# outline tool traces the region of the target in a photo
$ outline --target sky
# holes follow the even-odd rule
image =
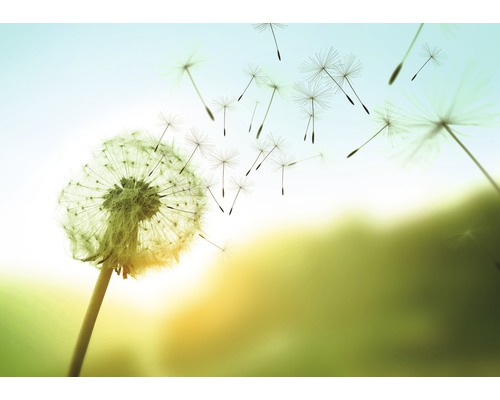
[[[212,207],[204,231],[212,242],[234,250],[252,240],[279,233],[280,229],[321,226],[356,212],[383,223],[460,199],[475,189],[489,187],[484,176],[458,146],[450,140],[439,140],[439,152],[424,151],[414,160],[408,158],[419,142],[416,128],[390,140],[382,134],[349,159],[345,157],[383,126],[375,113],[389,100],[404,111],[429,100],[466,108],[476,94],[476,79],[486,79],[486,95],[473,103],[483,110],[487,101],[498,104],[499,64],[495,40],[500,34],[499,24],[425,24],[393,85],[388,84],[389,77],[406,52],[420,24],[416,23],[289,23],[275,31],[282,60],[278,60],[271,30],[258,31],[251,23],[67,24],[0,24],[0,178],[3,183],[0,210],[2,219],[0,268],[10,273],[49,276],[78,281],[84,278],[91,288],[96,272],[71,259],[69,245],[58,222],[57,196],[105,138],[137,129],[159,136],[163,129],[158,123],[159,113],[172,113],[183,119],[177,131],[168,134],[182,146],[185,133],[195,127],[209,136],[219,148],[238,150],[240,162],[229,175],[242,176],[257,155],[255,135],[272,95],[271,87],[251,85],[241,100],[227,109],[226,122],[227,136],[223,137],[223,115],[214,102],[225,97],[235,100],[251,78],[246,71],[257,66],[281,88],[270,105],[262,135],[265,139],[269,134],[285,139],[283,150],[289,160],[309,159],[285,170],[284,193],[282,197],[279,165],[270,161],[249,176],[251,183],[247,194],[240,196],[231,217],[226,213],[236,192],[230,191],[224,200],[225,214]],[[303,139],[308,117],[301,111],[294,85],[307,80],[303,65],[330,47],[337,51],[341,60],[354,55],[363,68],[351,83],[371,114],[367,114],[350,91],[356,105],[352,106],[342,94],[332,92],[326,109],[318,111],[314,144]],[[459,130],[463,141],[493,177],[498,176],[498,126],[484,118],[475,126]],[[219,250],[207,242],[197,240],[191,253],[180,262],[191,267],[169,274],[168,281],[185,280],[185,275],[201,277],[206,265],[202,260],[219,258]],[[190,71],[206,103],[214,111],[215,121],[210,120],[187,75],[178,67],[191,57],[199,61]],[[427,59],[421,54],[425,43],[445,53],[440,66],[429,62],[413,82],[411,78]],[[198,155],[194,159],[206,173],[220,179]],[[252,132],[247,131],[257,101]],[[466,84],[458,95],[454,91],[462,81]],[[165,281],[154,279],[159,289]]]

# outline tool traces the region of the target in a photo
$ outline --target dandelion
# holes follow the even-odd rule
[[[376,120],[381,126],[378,131],[365,142],[360,146],[348,154],[347,158],[349,158],[358,152],[362,148],[380,134],[383,133],[387,134],[388,137],[392,137],[398,132],[402,132],[404,129],[399,116],[395,111],[391,104],[388,102],[383,110],[376,110],[375,113]]]
[[[360,62],[352,55],[345,58],[344,62],[336,65],[339,79],[341,86],[344,82],[348,82],[347,83],[362,106],[368,115],[370,114],[369,110],[364,104],[358,95],[353,86],[351,80],[356,77],[360,74],[362,70],[362,66]]]
[[[191,129],[187,134],[185,139],[189,146],[193,148],[192,152],[185,164],[178,173],[182,174],[194,155],[197,150],[203,156],[204,156],[213,149],[213,145],[210,141],[207,135],[202,133],[196,129]]]
[[[248,132],[251,132],[252,125],[254,118],[257,107],[259,103],[260,102],[256,101],[252,115],[251,120],[249,126]]]
[[[257,171],[263,163],[273,152],[281,150],[284,143],[284,139],[280,138],[274,138],[271,134],[270,139],[270,145],[271,149],[270,149],[256,168]]]
[[[435,92],[432,96],[428,96],[429,103],[415,102],[414,106],[415,110],[406,117],[408,122],[417,130],[423,130],[423,136],[417,148],[413,151],[412,156],[422,149],[426,143],[436,140],[444,135],[450,137],[467,155],[480,170],[498,193],[500,195],[500,187],[477,159],[459,138],[457,127],[485,126],[489,122],[496,122],[498,117],[495,104],[489,103],[484,91],[487,82],[469,73],[462,73],[461,79],[456,79],[460,84],[454,88],[432,86]]]
[[[226,248],[219,245],[210,240],[206,237],[206,234],[202,234],[200,233],[197,235],[207,242],[213,246],[217,248],[223,252],[227,251],[226,250]]]
[[[247,192],[249,188],[250,185],[246,177],[242,177],[244,178],[238,179],[232,178],[232,188],[237,191],[230,210],[229,215],[231,215],[235,205],[237,199],[241,192]]]
[[[237,101],[239,102],[253,81],[258,86],[259,86],[265,82],[267,78],[266,76],[262,75],[262,68],[257,65],[256,67],[252,68],[249,69],[247,73],[250,75],[250,79],[248,83],[244,89],[242,93],[238,98]]]
[[[270,29],[271,33],[272,33],[277,53],[278,58],[281,62],[281,57],[277,42],[276,37],[274,30],[277,28],[285,28],[286,26],[285,24],[277,23],[262,23],[260,24],[256,24],[255,23],[254,28],[259,31],[264,31],[268,29]]]
[[[389,80],[389,85],[393,85],[392,84],[396,79],[400,72],[406,59],[410,52],[420,33],[424,25],[425,24],[421,23],[418,28],[416,33],[402,60],[393,72]]]
[[[180,120],[178,117],[172,114],[168,114],[168,116],[166,116],[162,113],[160,111],[159,122],[159,126],[164,127],[164,129],[161,135],[157,145],[155,147],[154,151],[156,152],[160,143],[162,140],[165,134],[169,128],[175,129]]]
[[[315,137],[315,122],[316,110],[318,106],[324,109],[328,108],[327,100],[330,95],[328,90],[324,85],[317,81],[318,82],[308,82],[307,85],[301,82],[297,83],[295,87],[297,94],[295,99],[297,103],[306,108],[309,115],[309,119],[304,138],[305,141],[306,139],[309,126],[312,120],[312,143],[314,143]]]
[[[212,179],[206,178],[204,181],[206,189],[221,211],[224,213],[224,210],[219,202],[213,193],[212,189],[214,185],[214,180]]]
[[[72,254],[75,259],[92,263],[101,270],[80,332],[69,372],[69,376],[78,376],[80,371],[96,319],[113,270],[125,278],[129,276],[136,277],[151,267],[168,265],[177,261],[181,252],[185,249],[200,229],[206,200],[200,179],[193,169],[186,169],[181,177],[178,172],[186,162],[171,145],[161,143],[155,152],[157,140],[137,132],[106,140],[102,148],[89,163],[85,165],[79,178],[70,182],[63,190],[59,198],[63,227],[70,240]],[[157,162],[159,166],[152,175],[151,170]]]
[[[281,173],[281,189],[282,197],[284,194],[284,178],[285,168],[295,164],[295,162],[290,162],[290,161],[287,155],[283,154],[282,154],[278,156],[278,158],[273,159],[274,163],[277,164],[278,169]]]
[[[308,157],[305,158],[300,160],[289,162],[285,165],[288,167],[293,166],[300,163],[313,159],[319,158],[323,159],[324,158],[324,154],[322,153],[318,153],[318,154]]]
[[[272,88],[272,92],[267,109],[266,110],[263,120],[258,130],[256,137],[257,139],[259,138],[263,128],[265,122],[267,117],[276,92],[277,92],[282,88],[278,84],[271,80],[268,84],[269,87]]]
[[[221,178],[222,186],[222,197],[226,196],[225,195],[225,173],[227,168],[234,168],[238,163],[238,152],[235,150],[218,150],[212,154],[213,159],[212,160],[212,169],[214,170],[221,169],[222,173],[222,180]]]
[[[213,114],[209,108],[206,104],[193,78],[191,72],[191,68],[196,65],[199,61],[197,60],[193,60],[193,55],[190,55],[186,61],[178,65],[178,67],[182,72],[187,74],[196,92],[211,120],[215,120]]]
[[[423,46],[423,50],[421,54],[425,57],[427,58],[423,65],[422,65],[412,78],[411,81],[413,81],[424,67],[431,61],[439,66],[444,55],[441,50],[436,47],[432,47],[432,49],[426,42]]]
[[[259,159],[266,150],[268,146],[268,142],[267,141],[263,143],[257,141],[256,148],[258,152],[257,156],[251,166],[248,170],[245,176],[248,176],[251,171]]]
[[[322,53],[316,53],[315,58],[309,57],[309,61],[303,64],[301,68],[308,76],[309,79],[315,80],[322,79],[326,77],[330,79],[336,86],[337,90],[340,90],[346,97],[349,102],[353,105],[355,104],[349,96],[344,90],[341,85],[334,77],[338,55],[337,51],[332,48],[330,48]]]
[[[227,97],[223,97],[218,100],[214,101],[217,108],[217,111],[223,111],[223,135],[226,136],[226,120],[227,110],[234,104],[234,100],[231,99]]]

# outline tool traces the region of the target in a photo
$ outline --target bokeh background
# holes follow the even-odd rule
[[[0,178],[2,182],[0,243],[0,376],[64,376],[98,270],[70,258],[69,245],[58,223],[57,195],[105,138],[137,128],[159,136],[158,113],[175,113],[184,121],[168,139],[180,142],[191,127],[207,133],[219,148],[237,148],[241,161],[230,175],[242,176],[256,157],[255,136],[271,94],[270,88],[253,86],[227,113],[227,138],[222,136],[222,112],[211,122],[189,81],[176,66],[193,55],[200,61],[191,72],[209,107],[224,96],[238,97],[249,80],[246,68],[258,65],[283,87],[273,100],[263,133],[285,138],[284,154],[294,160],[316,157],[285,170],[285,196],[281,195],[281,171],[271,162],[251,174],[252,185],[228,216],[234,191],[224,199],[224,215],[216,207],[208,214],[204,231],[210,240],[226,249],[223,253],[203,239],[196,240],[174,268],[152,271],[136,280],[112,277],[81,374],[91,376],[496,376],[500,373],[498,250],[500,198],[477,168],[453,142],[440,139],[414,159],[408,157],[421,140],[412,126],[402,137],[379,137],[350,159],[345,156],[381,128],[375,114],[389,100],[404,111],[416,102],[440,99],[465,111],[473,100],[478,114],[477,126],[460,129],[461,139],[495,178],[499,176],[498,155],[500,139],[494,119],[482,120],[480,110],[498,110],[499,58],[495,48],[500,26],[493,24],[425,24],[394,85],[388,85],[389,77],[404,55],[420,24],[381,23],[289,24],[275,31],[283,60],[278,61],[270,31],[259,32],[252,24],[0,24]],[[316,122],[316,143],[302,141],[307,120],[295,100],[294,84],[306,79],[301,67],[311,56],[332,46],[343,57],[352,54],[360,60],[364,70],[352,81],[371,115],[336,93]],[[428,64],[413,83],[410,79],[426,59],[420,53],[425,42],[447,54],[440,66]],[[257,100],[253,131],[247,130]],[[483,92],[475,92],[481,81],[487,82]]]

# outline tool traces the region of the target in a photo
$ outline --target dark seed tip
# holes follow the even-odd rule
[[[263,128],[263,125],[261,125],[258,130],[256,137],[258,139],[260,136],[261,132]]]
[[[412,77],[411,81],[412,81],[416,78],[417,74],[416,74]]]
[[[213,121],[215,120],[213,115],[211,111],[208,107],[205,107],[207,112],[209,115],[209,116],[212,120]]]
[[[389,81],[389,85],[393,85],[392,84],[396,79],[401,69],[402,69],[403,63],[400,63],[396,68],[392,74]]]
[[[350,103],[353,105],[355,104],[351,98],[346,94],[346,96]]]
[[[364,104],[362,105],[367,114],[371,114],[370,113],[366,106]]]
[[[359,149],[360,148],[356,149],[349,154],[346,158],[349,158],[355,154]]]

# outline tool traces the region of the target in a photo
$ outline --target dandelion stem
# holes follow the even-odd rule
[[[269,111],[275,94],[277,89],[277,87],[273,87],[273,90],[269,103],[265,114],[261,125],[258,130],[256,137],[257,139],[259,138]]]
[[[344,90],[342,87],[333,77],[324,67],[323,70],[333,81],[343,93],[347,98],[349,102],[353,105],[355,104],[353,101]]]
[[[242,188],[240,187],[242,186],[240,186],[236,194],[235,198],[233,202],[230,210],[229,215],[231,215],[233,209],[236,201],[240,193]]]
[[[223,114],[223,133],[225,137],[226,135],[226,111],[227,107],[225,106],[224,105]]]
[[[412,78],[411,81],[412,81],[416,78],[418,74],[432,58],[433,57],[429,57],[425,62],[415,74]]]
[[[474,156],[458,138],[450,128],[447,124],[443,124],[443,127],[458,144],[466,153],[481,171],[490,182],[498,193],[500,194],[500,188],[498,185],[484,168]]]
[[[200,237],[209,243],[221,250],[221,251],[225,251],[225,249],[218,245],[208,239],[203,235],[202,234],[198,234]]]
[[[222,196],[224,199],[224,184],[225,168],[225,163],[223,163],[222,166]]]
[[[291,162],[285,165],[286,166],[288,167],[308,160],[320,157],[322,157],[322,154],[318,154],[313,156],[312,156],[296,161]]]
[[[315,116],[314,103],[314,99],[311,99],[311,103],[312,115],[311,113],[312,119],[312,142],[314,145],[315,133]]]
[[[248,132],[251,132],[252,125],[256,110],[257,107],[259,103],[257,102],[256,101],[255,105],[252,115],[250,123]]]
[[[170,123],[167,123],[167,125],[164,130],[154,150],[156,152],[163,137],[166,132],[170,126]],[[165,118],[162,113],[163,118],[165,119]]]
[[[220,210],[224,213],[224,211],[219,202],[218,202],[210,188],[211,187],[207,187],[207,189],[218,206],[219,206]]]
[[[211,111],[208,107],[203,99],[201,94],[197,86],[194,81],[190,72],[188,68],[186,68],[186,71],[197,93],[209,116],[213,121],[214,119],[214,117]]]
[[[349,158],[355,154],[357,152],[363,147],[367,144],[379,134],[386,128],[387,128],[388,124],[385,124],[384,126],[371,137],[359,147],[351,152],[347,157],[348,158]]]
[[[277,52],[278,59],[281,61],[280,51],[279,50],[276,38],[272,24],[269,25],[272,33],[275,45]]]
[[[243,96],[249,87],[253,80],[254,80],[255,76],[252,76],[250,80],[246,86],[242,93],[238,98],[237,101],[240,101]]]
[[[367,108],[363,103],[359,97],[357,93],[351,83],[347,77],[345,78],[348,84],[352,90],[358,100],[368,115],[369,114],[370,114],[369,110]]]
[[[304,138],[303,140],[306,141],[308,130],[313,116],[312,113],[309,117],[308,122],[306,126],[306,128]]]
[[[273,147],[266,155],[256,168],[256,170],[259,169],[262,164],[268,157],[277,147],[275,144]]]
[[[199,144],[197,144],[190,156],[188,160],[187,160],[185,164],[180,171],[179,174],[183,174],[182,173],[191,160],[192,158],[199,146]]]
[[[393,72],[391,76],[389,81],[389,85],[391,85],[396,79],[403,66],[404,62],[406,59],[418,37],[422,28],[424,24],[422,22],[419,26],[415,35],[401,62],[400,63]]]
[[[281,170],[281,175],[282,191],[282,197],[284,194],[284,173],[285,165],[282,165]]]
[[[97,317],[104,297],[110,280],[113,269],[104,264],[100,271],[93,293],[82,324],[75,348],[69,371],[68,376],[73,377],[77,377],[79,376],[88,346]]]
[[[262,154],[263,152],[263,150],[260,150],[259,153],[251,166],[247,172],[245,176],[248,176],[252,169],[255,165],[258,160]]]

